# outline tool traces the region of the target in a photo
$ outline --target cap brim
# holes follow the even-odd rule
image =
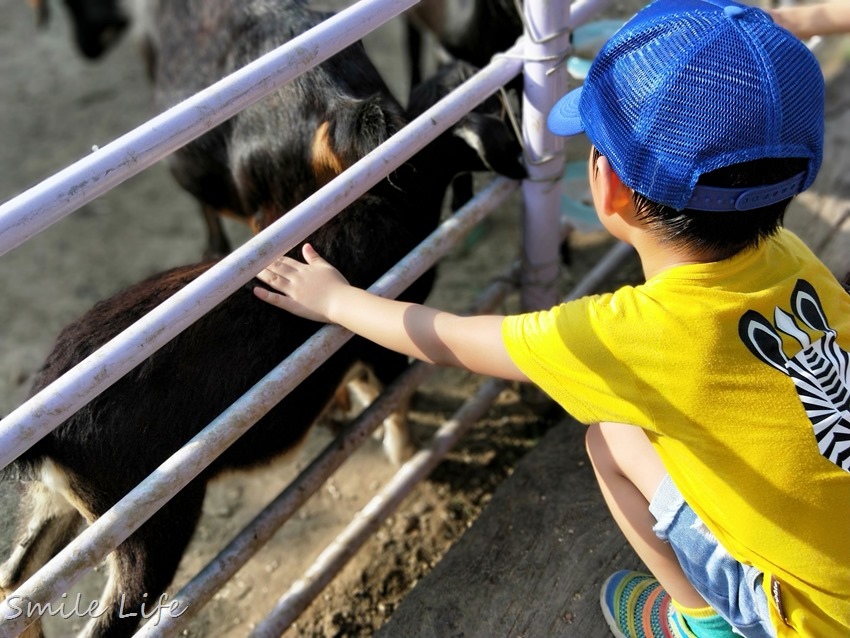
[[[563,96],[554,106],[549,113],[547,120],[547,125],[550,131],[555,134],[561,136],[572,136],[584,132],[584,128],[579,111],[579,102],[583,86],[579,87]]]

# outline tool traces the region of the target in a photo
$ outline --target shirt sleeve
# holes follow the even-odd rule
[[[651,427],[653,420],[641,398],[642,393],[631,366],[625,363],[630,357],[624,351],[633,350],[635,340],[629,327],[635,323],[621,320],[625,311],[613,295],[600,295],[565,303],[548,310],[506,317],[502,325],[502,336],[510,357],[529,378],[578,421],[588,424],[600,421],[613,421]]]

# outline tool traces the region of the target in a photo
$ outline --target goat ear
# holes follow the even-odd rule
[[[366,155],[392,136],[404,125],[400,108],[390,103],[382,96],[376,95],[353,103],[347,103],[344,108],[335,109],[330,122],[329,141],[333,152],[340,158],[346,168]]]
[[[522,163],[522,149],[513,132],[503,120],[494,116],[471,112],[454,128],[453,134],[466,142],[477,154],[487,168],[501,175],[514,179],[523,179],[527,177],[527,172]]]
[[[798,280],[791,297],[792,307],[795,314],[810,328],[824,332],[831,331],[826,316],[816,291],[811,284],[804,280]]]
[[[775,368],[784,374],[789,375],[786,365],[787,358],[783,350],[781,337],[770,322],[757,312],[749,310],[740,318],[738,330],[740,338],[746,347],[760,360]]]

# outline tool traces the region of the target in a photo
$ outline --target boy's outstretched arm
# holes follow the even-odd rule
[[[304,244],[303,253],[306,264],[283,256],[258,275],[259,279],[279,292],[275,293],[256,286],[253,292],[262,300],[307,319],[340,325],[385,347],[430,363],[463,368],[481,374],[512,380],[528,380],[509,356],[502,340],[501,327],[503,317],[492,315],[465,317],[416,304],[385,299],[351,286],[337,270],[322,258],[309,244]]]

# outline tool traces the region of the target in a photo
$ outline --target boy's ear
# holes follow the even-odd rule
[[[632,209],[633,202],[632,197],[632,190],[623,183],[613,169],[605,156],[600,155],[597,159],[595,168],[599,189],[601,212],[607,215],[618,213]]]

